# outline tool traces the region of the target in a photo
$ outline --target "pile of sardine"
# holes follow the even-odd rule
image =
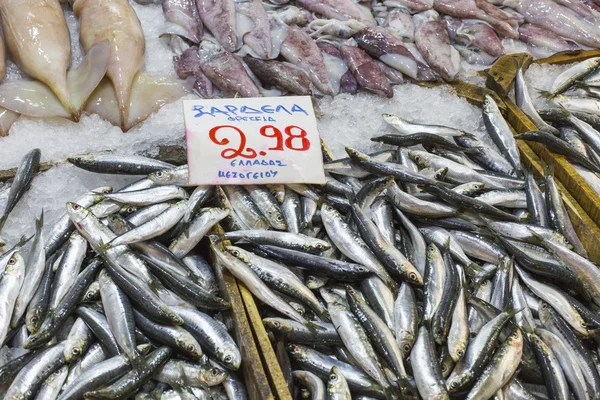
[[[174,58],[175,69],[181,79],[194,76],[196,93],[207,99],[218,95],[250,97],[279,95],[288,93],[298,95],[352,93],[362,89],[387,97],[393,97],[392,85],[402,83],[406,78],[417,81],[455,80],[461,69],[461,59],[470,64],[489,65],[505,53],[530,52],[539,58],[562,52],[572,52],[587,48],[600,48],[600,2],[596,0],[382,0],[367,1],[339,0],[182,0],[161,0],[167,24],[165,34],[171,38],[171,46],[179,55]]]
[[[519,134],[517,138],[528,141],[543,143],[549,150],[564,156],[595,191],[600,195],[600,115],[600,57],[595,57],[576,64],[562,72],[553,82],[549,91],[541,94],[552,102],[550,107],[538,110],[532,100],[524,78],[523,72],[518,69],[515,81],[515,97],[517,105],[529,117],[539,130]]]
[[[208,206],[207,201],[214,195],[215,188],[198,188],[190,194],[184,188],[172,185],[160,186],[145,178],[113,193],[110,187],[99,187],[68,203],[63,216],[44,228],[43,214],[36,222],[35,234],[0,253],[0,398],[5,400],[150,399],[247,399],[246,389],[237,371],[242,361],[239,347],[232,337],[227,296],[220,287],[220,270],[194,250],[204,235],[231,212],[225,208]],[[123,158],[103,156],[86,163],[87,168],[98,172],[143,174],[173,166],[166,163],[140,157]],[[34,179],[40,155],[39,150],[34,150],[25,157],[11,186],[3,219],[3,223]]]
[[[168,384],[174,392],[159,398],[216,396],[210,389],[187,388],[222,381],[230,400],[236,396],[229,388],[240,388],[231,370],[240,366],[238,349],[218,320],[205,314],[223,310],[228,304],[215,288],[213,273],[199,255],[190,256],[191,249],[206,250],[215,265],[226,269],[255,295],[291,393],[314,399],[387,398],[466,399],[600,399],[599,350],[594,338],[600,325],[600,269],[590,261],[568,215],[551,171],[539,182],[521,165],[516,142],[495,101],[487,96],[483,108],[483,118],[490,140],[447,126],[417,124],[387,113],[382,118],[399,132],[372,138],[390,148],[370,155],[347,147],[348,158],[338,159],[322,144],[327,180],[326,185],[189,186],[187,165],[175,167],[147,158],[106,154],[72,157],[69,162],[92,172],[150,175],[115,193],[100,188],[67,205],[66,213],[43,238],[39,227],[27,263],[20,257],[19,244],[0,258],[5,268],[1,282],[4,333],[14,323],[13,336],[3,341],[25,353],[0,367],[10,383],[5,399],[31,398],[50,385],[60,398],[124,398],[136,391],[150,392],[156,381]],[[19,195],[31,182],[35,152],[25,160],[10,190],[6,219]],[[122,368],[109,374],[91,360],[94,349]],[[54,384],[58,370],[67,376],[80,373],[73,383]],[[210,368],[197,353],[199,348],[223,368]],[[69,315],[76,320],[64,338]],[[45,263],[36,254],[47,254]]]

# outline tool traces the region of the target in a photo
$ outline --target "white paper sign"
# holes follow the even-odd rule
[[[290,183],[306,183],[323,184],[325,181],[319,135],[312,105],[311,98],[307,96],[289,97],[184,100],[184,111],[190,184],[207,185]]]

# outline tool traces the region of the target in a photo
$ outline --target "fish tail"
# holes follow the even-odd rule
[[[554,165],[551,165],[546,163],[542,161],[542,166],[544,171],[544,175],[547,177],[550,176],[554,176]]]
[[[43,228],[44,220],[44,210],[42,209],[40,216],[40,218],[36,220],[36,230],[39,231]]]
[[[556,94],[552,92],[544,90],[539,90],[538,92],[540,96],[541,97],[547,100],[552,100],[555,96],[556,98]]]
[[[1,218],[0,216],[0,232],[1,232],[7,220],[8,216],[8,214],[4,214]]]

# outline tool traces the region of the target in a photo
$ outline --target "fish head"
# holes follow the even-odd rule
[[[41,307],[34,307],[27,311],[25,320],[28,331],[33,334],[37,332],[41,324],[45,309]]]
[[[448,390],[449,393],[455,393],[461,390],[465,385],[468,382],[469,378],[468,374],[455,375],[451,374],[451,375],[446,382],[446,386]]]
[[[225,248],[230,254],[239,259],[245,262],[249,261],[248,255],[246,251],[236,246],[225,246]]]
[[[399,347],[405,359],[409,356],[416,339],[415,335],[409,332],[403,330],[398,333],[398,341]]]
[[[307,251],[314,251],[320,253],[331,248],[331,244],[323,240],[317,239],[313,239],[310,243],[305,246]]]
[[[431,160],[427,157],[422,154],[422,152],[414,151],[409,151],[408,154],[410,159],[421,168],[427,168],[431,166]]]
[[[224,365],[233,370],[239,369],[241,362],[241,354],[235,349],[221,349],[216,352],[217,357]]]
[[[199,360],[202,356],[202,352],[200,348],[191,340],[189,338],[183,337],[184,338],[180,338],[176,339],[178,347],[186,349],[187,353],[191,355],[192,355],[195,360]]]
[[[216,367],[213,367],[203,372],[200,378],[202,382],[204,382],[207,386],[212,387],[220,384],[225,381],[228,375],[227,372],[220,368]]]
[[[125,215],[129,215],[139,210],[139,207],[130,205],[124,207],[119,210],[119,214]]]
[[[409,282],[418,287],[422,287],[424,284],[423,278],[419,272],[413,267],[412,269],[408,271],[407,275]]]
[[[159,185],[167,185],[172,184],[177,181],[176,171],[169,169],[160,170],[153,172],[148,175],[148,179],[155,183]]]
[[[293,328],[289,322],[285,320],[278,318],[264,318],[263,321],[263,325],[269,330],[274,331],[280,333],[286,333],[291,332]]]
[[[66,205],[67,213],[72,222],[76,225],[82,222],[89,215],[90,211],[86,208],[76,203],[68,202]]]
[[[552,319],[552,313],[547,303],[543,301],[539,302],[538,312],[539,318],[541,322],[545,325]]]
[[[341,384],[341,383],[344,378],[341,374],[338,367],[334,365],[331,369],[328,379],[328,386],[330,389],[334,389],[336,387]]]
[[[107,217],[107,219],[109,228],[116,234],[122,234],[126,232],[128,230],[126,221],[125,220],[122,216],[118,215],[111,215]]]
[[[4,271],[4,274],[9,274],[13,271],[18,271],[20,267],[21,268],[23,267],[24,261],[23,257],[21,256],[20,251],[15,251],[11,256],[6,262],[6,267]]]
[[[69,363],[72,361],[74,361],[80,357],[88,346],[89,341],[87,338],[83,338],[75,342],[67,345],[66,344],[63,355],[66,362]]]
[[[306,355],[306,350],[301,345],[293,344],[289,343],[286,347],[287,352],[289,353],[291,357],[297,360],[303,359]]]

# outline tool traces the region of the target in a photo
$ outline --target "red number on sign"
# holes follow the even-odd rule
[[[272,125],[267,125],[260,128],[260,133],[262,136],[276,138],[277,140],[277,145],[274,147],[267,149],[269,150],[273,150],[282,151],[284,150],[283,143],[284,145],[283,136],[279,129]],[[272,134],[268,134],[266,131],[270,129],[274,132]]]
[[[307,132],[303,129],[297,126],[287,126],[284,130],[288,137],[285,141],[285,146],[291,150],[302,151],[307,151],[310,147],[310,141],[306,138]],[[297,148],[293,146],[294,142],[294,139],[301,139],[301,146]],[[293,134],[293,129],[299,130],[299,133]]]
[[[255,150],[250,148],[245,148],[246,144],[246,137],[244,133],[237,127],[228,125],[222,126],[217,126],[209,130],[209,137],[214,144],[222,145],[226,145],[230,143],[229,139],[225,138],[221,140],[217,139],[216,135],[219,130],[227,128],[230,128],[236,131],[239,135],[240,139],[240,143],[237,149],[233,148],[229,148],[222,151],[221,156],[226,159],[231,159],[237,157],[251,158],[255,158],[257,154]]]
[[[297,126],[288,126],[283,129],[287,137],[284,141],[282,133],[279,129],[272,125],[267,125],[260,128],[259,132],[262,136],[270,138],[275,138],[277,142],[275,147],[269,148],[269,150],[283,151],[285,147],[291,150],[298,151],[307,151],[310,147],[310,141],[306,138],[307,134],[305,130]],[[246,148],[246,136],[242,130],[235,126],[227,125],[213,127],[209,132],[209,137],[212,142],[218,145],[228,145],[231,141],[225,137],[221,139],[217,139],[217,133],[222,129],[232,129],[238,133],[240,142],[238,148],[227,148],[221,152],[221,156],[226,159],[231,159],[237,157],[250,158],[248,159],[256,158],[257,154],[255,150],[251,148]],[[294,147],[294,140],[300,140],[299,147]],[[261,152],[262,156],[266,153]]]

